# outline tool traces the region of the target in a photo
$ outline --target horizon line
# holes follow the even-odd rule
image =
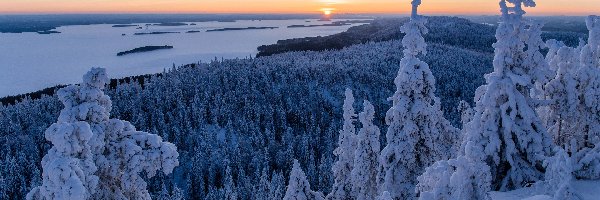
[[[16,16],[20,15],[25,16],[30,15],[320,15],[324,15],[320,12],[299,12],[295,13],[273,12],[108,12],[100,11],[98,12],[16,12],[0,13],[0,16]],[[435,12],[433,13],[426,13],[422,16],[500,16],[500,14],[490,13],[453,13]],[[357,12],[355,13],[334,13],[333,16],[338,15],[364,15],[387,16],[409,16],[410,13],[380,12],[381,13],[361,12]],[[573,16],[573,17],[580,16],[587,16],[595,14],[577,13],[528,13],[527,16],[566,16],[564,17]]]

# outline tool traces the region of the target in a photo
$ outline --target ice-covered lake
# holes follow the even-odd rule
[[[115,27],[111,24],[72,26],[64,26],[56,29],[61,34],[13,33],[0,33],[0,97],[36,91],[48,87],[60,84],[80,83],[81,75],[92,67],[106,67],[111,78],[159,72],[166,68],[176,65],[207,61],[217,58],[242,58],[256,55],[258,46],[275,43],[277,40],[304,37],[324,36],[346,31],[350,26],[328,26],[297,28],[286,28],[290,25],[311,25],[332,23],[312,20],[276,20],[221,22],[191,22],[184,26],[146,26],[146,24],[138,24],[142,29],[134,27]],[[131,54],[124,56],[115,56],[119,52],[145,46],[161,46],[172,45],[173,49]],[[207,32],[205,30],[225,28],[245,28],[248,27],[279,27],[275,29],[224,31],[215,32]],[[168,34],[134,35],[143,32],[181,32]],[[185,33],[188,31],[200,31],[195,33]],[[332,20],[339,21],[344,19]]]

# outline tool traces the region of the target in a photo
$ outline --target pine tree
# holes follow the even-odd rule
[[[402,40],[404,56],[400,62],[400,68],[394,82],[396,86],[396,91],[390,99],[393,103],[392,107],[386,112],[386,122],[389,126],[386,135],[387,144],[382,151],[379,159],[378,180],[379,192],[388,191],[394,199],[411,199],[415,197],[414,190],[418,176],[422,173],[425,168],[438,160],[447,159],[453,154],[451,150],[454,143],[458,138],[458,130],[450,125],[450,122],[444,119],[440,106],[440,100],[435,95],[435,80],[427,63],[420,60],[417,55],[421,53],[425,54],[426,44],[422,35],[427,33],[427,29],[424,25],[426,18],[417,15],[417,8],[421,0],[412,0],[413,12],[410,21],[401,27],[401,31],[406,34]]]
[[[356,148],[356,130],[354,124],[356,116],[353,106],[354,98],[351,89],[345,89],[345,98],[343,106],[344,114],[343,113],[344,121],[343,128],[340,132],[338,142],[338,147],[334,150],[334,154],[338,158],[332,167],[334,178],[334,183],[331,192],[327,195],[327,199],[344,200],[355,198],[352,191],[352,184],[351,173],[353,165],[355,146]]]
[[[290,177],[286,192],[282,200],[324,200],[324,196],[319,192],[312,191],[310,188],[310,184],[306,178],[306,176],[300,167],[300,165],[297,160],[294,160],[292,171],[290,173]]]
[[[363,104],[364,106],[364,111],[359,114],[359,119],[362,123],[362,127],[358,134],[358,143],[354,159],[354,166],[351,172],[352,178],[353,191],[356,193],[356,200],[371,200],[377,198],[377,177],[378,157],[380,149],[380,143],[379,138],[380,132],[378,127],[373,124],[374,114],[375,113],[373,105],[369,101],[365,100]]]
[[[551,148],[551,141],[531,103],[529,92],[531,88],[531,78],[528,73],[532,66],[524,66],[523,60],[526,54],[523,52],[524,44],[519,38],[524,32],[523,14],[525,13],[521,6],[531,7],[535,6],[535,2],[531,0],[517,0],[508,2],[514,3],[514,7],[507,7],[507,0],[502,0],[500,4],[502,13],[502,21],[498,26],[496,34],[497,42],[493,45],[495,49],[494,71],[486,76],[486,85],[481,86],[480,90],[484,91],[483,95],[477,99],[474,118],[467,126],[466,137],[463,143],[465,150],[465,156],[476,162],[485,162],[490,168],[492,184],[490,189],[504,191],[523,187],[525,184],[543,179],[543,171],[542,162],[545,156],[549,155]]]

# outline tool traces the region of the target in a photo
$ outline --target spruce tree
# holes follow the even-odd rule
[[[476,100],[475,114],[472,121],[467,125],[465,140],[463,144],[465,156],[476,162],[484,162],[490,167],[491,179],[491,189],[503,191],[520,188],[529,183],[543,179],[542,160],[551,153],[551,141],[538,116],[533,107],[529,93],[531,89],[531,77],[529,73],[534,66],[526,66],[524,62],[525,55],[524,50],[524,44],[519,38],[525,33],[523,18],[525,12],[522,7],[535,7],[535,2],[531,0],[515,0],[507,2],[513,3],[514,7],[509,7],[506,0],[500,0],[502,14],[502,20],[497,29],[496,34],[497,42],[493,44],[495,50],[494,65],[494,71],[486,76],[486,85],[481,86],[479,90],[484,91],[483,95]]]
[[[382,151],[379,159],[378,180],[379,192],[388,191],[394,199],[411,199],[415,197],[414,190],[417,180],[417,176],[421,174],[425,168],[438,160],[447,159],[454,153],[450,151],[458,137],[458,130],[450,125],[450,122],[445,119],[440,108],[440,100],[435,95],[435,80],[427,63],[416,57],[421,53],[426,54],[426,44],[422,35],[427,33],[427,29],[424,24],[427,18],[417,15],[417,8],[420,4],[421,0],[413,0],[412,4],[413,8],[411,19],[401,27],[401,31],[406,34],[402,40],[404,56],[400,62],[400,68],[394,82],[397,90],[391,98],[393,106],[386,112],[386,122],[389,126],[386,135],[387,144]]]
[[[146,188],[147,184],[141,176],[142,171],[150,178],[156,175],[159,170],[167,174],[171,173],[178,164],[178,154],[175,145],[164,141],[157,135],[139,131],[127,121],[109,118],[112,105],[110,98],[102,91],[109,81],[104,68],[93,68],[84,75],[82,84],[69,86],[59,90],[57,95],[65,107],[61,112],[57,122],[48,128],[46,132],[46,138],[54,144],[53,150],[49,151],[42,161],[43,169],[43,185],[35,188],[27,195],[28,199],[150,199],[150,195]]]
[[[356,200],[371,200],[376,198],[378,194],[377,191],[377,184],[376,180],[377,178],[378,156],[380,151],[380,143],[379,139],[380,131],[378,127],[373,124],[374,115],[375,113],[373,105],[369,101],[365,100],[363,104],[364,106],[364,111],[359,114],[359,119],[362,124],[362,127],[358,134],[358,144],[355,153],[354,162],[354,166],[351,172],[353,189],[356,194]]]
[[[287,187],[285,195],[282,200],[324,200],[324,197],[322,193],[313,191],[310,189],[310,185],[303,170],[300,167],[300,165],[297,160],[294,160],[293,168],[290,173],[289,183]]]
[[[351,89],[345,89],[345,98],[343,106],[343,116],[344,120],[343,129],[339,132],[338,146],[334,151],[334,155],[336,155],[337,159],[333,165],[332,170],[333,170],[334,182],[331,192],[327,195],[327,199],[338,200],[354,199],[355,198],[352,191],[352,180],[351,173],[354,163],[354,152],[356,148],[356,129],[353,123],[356,121],[356,115],[353,107],[354,99]]]

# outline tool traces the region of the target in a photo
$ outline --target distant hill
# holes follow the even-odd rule
[[[257,48],[259,52],[256,57],[266,56],[293,51],[319,51],[331,49],[340,49],[351,45],[369,42],[376,42],[393,40],[402,38],[403,36],[399,29],[402,24],[407,21],[407,18],[379,18],[369,24],[352,27],[345,32],[328,36],[320,37],[312,37],[283,40],[279,40],[276,44],[264,45]],[[428,17],[427,27],[429,28],[430,33],[425,36],[427,42],[432,43],[446,44],[483,52],[493,52],[491,45],[495,40],[495,28],[488,25],[474,23],[466,19],[455,17]]]

